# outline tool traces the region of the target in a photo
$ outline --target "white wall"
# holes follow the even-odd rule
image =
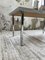
[[[39,7],[42,5],[44,5],[44,0],[39,0]]]

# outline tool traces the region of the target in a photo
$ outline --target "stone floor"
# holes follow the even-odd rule
[[[19,31],[15,31],[15,36],[13,38],[12,33],[13,32],[7,31],[2,31],[0,34],[0,60],[45,60],[45,33],[43,34],[42,30],[34,30],[36,31],[32,30],[34,31],[30,30],[32,31],[24,31],[23,34],[23,42],[24,46],[20,46],[20,32]]]

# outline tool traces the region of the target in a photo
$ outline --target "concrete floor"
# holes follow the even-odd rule
[[[45,60],[45,32],[44,35],[42,30],[32,30],[34,31],[31,30],[29,31],[24,31],[23,34],[23,44],[25,45],[21,47],[20,44],[20,32],[19,31],[15,31],[15,36],[13,38],[12,33],[13,32],[7,31],[2,31],[0,34],[0,60]]]

